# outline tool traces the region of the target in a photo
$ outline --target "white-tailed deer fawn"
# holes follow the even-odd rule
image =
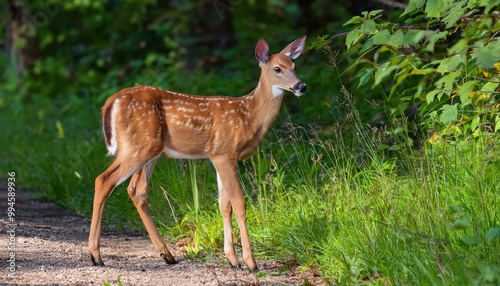
[[[216,170],[220,204],[224,227],[224,253],[232,266],[239,267],[239,263],[233,246],[231,217],[234,210],[240,230],[244,261],[250,272],[256,271],[257,267],[252,252],[245,220],[246,211],[244,198],[238,178],[237,167],[238,161],[249,157],[256,149],[279,113],[283,98],[284,91],[289,91],[300,97],[305,91],[307,85],[298,78],[293,60],[300,56],[305,46],[306,35],[287,45],[280,53],[269,55],[267,43],[262,39],[258,41],[255,52],[261,71],[259,82],[253,91],[242,97],[212,96],[197,96],[169,91],[149,86],[137,86],[120,90],[107,100],[103,108],[103,131],[109,155],[116,155],[115,161],[100,175],[96,178],[92,220],[89,237],[89,249],[93,265],[104,266],[100,252],[101,225],[105,201],[115,187],[132,176],[128,188],[128,192],[145,226],[154,246],[169,265],[176,262],[157,230],[148,208],[149,183],[157,158],[163,153],[172,158],[210,158]]]

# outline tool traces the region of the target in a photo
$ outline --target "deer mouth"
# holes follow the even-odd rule
[[[306,91],[307,87],[307,85],[303,82],[302,81],[298,83],[290,90],[295,96],[299,97],[303,95]]]

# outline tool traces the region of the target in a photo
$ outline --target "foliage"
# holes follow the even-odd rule
[[[500,1],[471,1],[411,0],[398,22],[381,21],[382,10],[366,12],[347,21],[344,25],[356,25],[346,36],[346,44],[351,55],[359,55],[350,68],[357,73],[358,87],[370,86],[373,91],[383,93],[387,111],[391,117],[402,116],[412,104],[418,106],[422,124],[433,134],[430,138],[431,143],[446,135],[471,135],[475,137],[482,133],[497,133],[500,129],[500,106],[498,97],[500,80],[500,33],[500,21],[496,7]]]

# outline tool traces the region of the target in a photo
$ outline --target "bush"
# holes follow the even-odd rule
[[[418,107],[419,120],[411,122],[428,131],[429,142],[433,143],[443,137],[477,137],[481,134],[492,134],[500,131],[500,107],[498,95],[500,78],[499,74],[500,68],[499,60],[500,38],[497,32],[500,26],[494,1],[462,1],[416,0],[410,2],[397,22],[382,21],[382,10],[366,12],[361,16],[356,16],[344,24],[354,26],[346,36],[346,44],[352,57],[350,70],[355,73],[358,83],[358,88],[371,89],[370,96],[362,99],[377,101],[377,105],[382,105],[391,122],[397,122],[397,118],[410,117],[407,113],[409,107],[414,106]]]

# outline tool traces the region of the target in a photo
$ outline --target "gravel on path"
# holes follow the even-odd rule
[[[104,232],[101,241],[101,249],[106,267],[92,267],[87,248],[87,242],[90,220],[68,213],[51,202],[30,198],[27,192],[21,189],[15,189],[14,225],[9,219],[7,183],[3,179],[0,183],[0,257],[2,268],[0,279],[0,285],[101,285],[105,283],[119,285],[118,280],[124,285],[294,285],[298,285],[301,278],[292,271],[285,273],[277,273],[277,263],[266,261],[258,261],[261,275],[250,274],[245,270],[232,269],[218,258],[214,258],[202,263],[194,259],[186,259],[181,257],[179,249],[174,245],[168,245],[179,263],[175,265],[167,265],[154,249],[148,237],[139,233],[114,233]],[[15,278],[9,277],[11,270],[15,270]],[[15,262],[10,256],[14,254]]]

